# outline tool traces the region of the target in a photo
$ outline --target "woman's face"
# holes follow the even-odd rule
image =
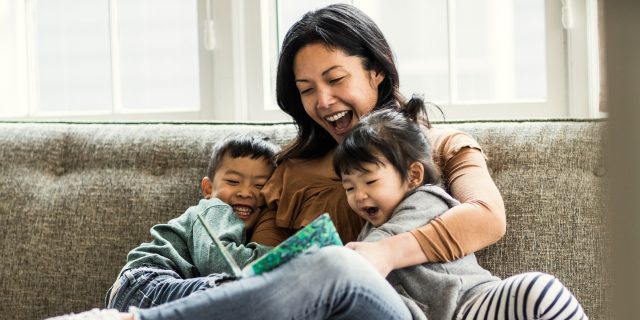
[[[325,129],[337,142],[341,143],[344,137],[359,120],[373,109],[378,99],[378,86],[384,78],[383,73],[365,69],[363,59],[356,56],[348,56],[340,49],[334,49],[320,43],[306,45],[300,49],[295,57],[293,67],[296,84],[306,113],[317,123]]]

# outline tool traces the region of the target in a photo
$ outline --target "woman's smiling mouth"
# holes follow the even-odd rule
[[[350,126],[353,116],[353,112],[349,110],[339,112],[335,113],[324,118],[332,127],[336,133],[341,134],[346,133]]]

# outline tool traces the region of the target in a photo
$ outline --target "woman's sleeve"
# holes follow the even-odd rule
[[[505,209],[502,198],[488,171],[484,155],[475,139],[459,131],[430,129],[428,135],[433,146],[434,156],[434,161],[441,169],[447,188],[454,198],[458,199],[462,204],[450,209],[426,225],[411,232],[417,240],[429,262],[442,262],[454,260],[484,248],[496,242],[504,235],[506,227]]]

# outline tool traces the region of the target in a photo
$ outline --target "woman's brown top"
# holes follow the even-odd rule
[[[450,261],[464,256],[496,242],[505,232],[505,213],[502,198],[488,172],[484,156],[478,143],[469,135],[457,130],[442,128],[432,128],[427,131],[427,136],[432,146],[434,163],[441,169],[446,189],[462,204],[449,210],[426,225],[411,232],[419,243],[428,260],[432,262]],[[365,222],[348,206],[346,195],[339,178],[334,171],[332,165],[333,151],[323,157],[311,160],[286,160],[278,167],[262,190],[267,206],[255,227],[251,241],[273,246],[279,243],[324,212],[329,213],[344,243],[355,240]]]

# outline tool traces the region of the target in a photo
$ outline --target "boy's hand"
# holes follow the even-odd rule
[[[394,268],[393,262],[393,251],[390,250],[384,241],[378,241],[374,242],[349,242],[344,247],[354,250],[363,257],[385,278]]]

